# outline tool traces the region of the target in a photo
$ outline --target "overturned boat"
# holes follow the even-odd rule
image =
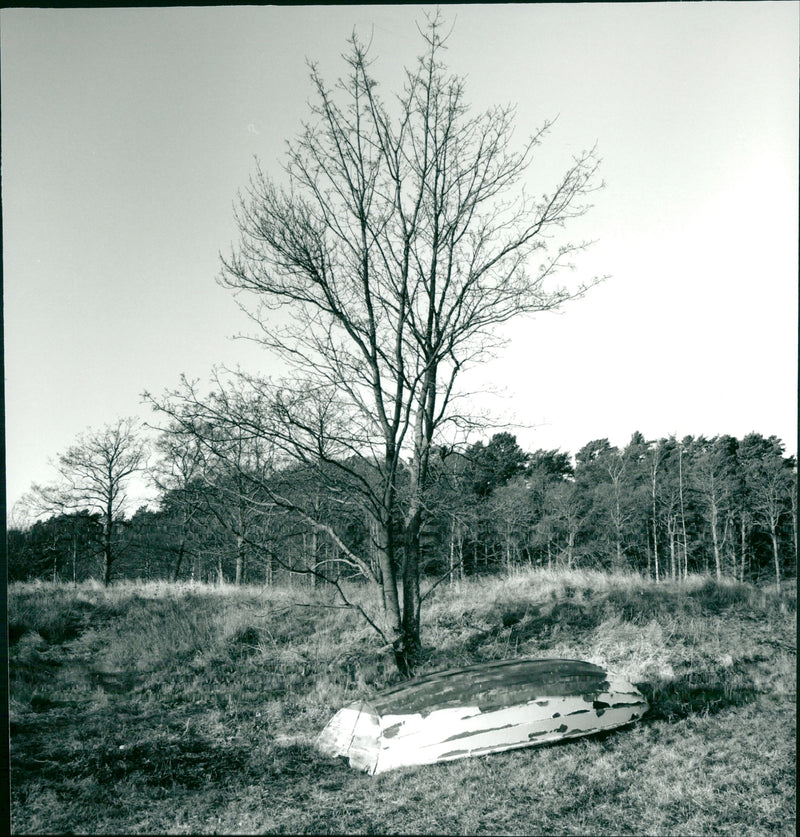
[[[329,757],[347,757],[351,766],[373,775],[404,766],[428,764],[568,739],[613,729],[637,720],[650,708],[642,693],[631,684],[594,664],[578,660],[518,658],[432,673],[381,691],[374,698],[345,706],[330,720],[317,739],[318,750]]]

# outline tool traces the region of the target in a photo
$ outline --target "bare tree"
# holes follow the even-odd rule
[[[789,510],[791,503],[791,485],[794,477],[793,472],[794,461],[783,457],[784,449],[783,443],[775,436],[765,438],[759,434],[751,433],[743,438],[739,448],[741,462],[743,462],[750,506],[754,520],[768,529],[772,544],[776,586],[780,591],[781,565],[778,541],[778,528],[782,518]]]
[[[652,533],[654,568],[654,573],[655,581],[659,583],[658,527],[658,521],[659,517],[657,500],[658,496],[657,489],[657,477],[662,445],[660,441],[651,443],[650,448],[649,470],[652,508]]]
[[[548,488],[546,499],[548,507],[547,515],[552,521],[554,526],[563,531],[566,541],[562,554],[566,562],[567,569],[572,569],[575,563],[576,555],[576,539],[584,519],[584,515],[574,482],[563,481],[556,483]]]
[[[86,510],[99,514],[102,525],[102,545],[105,585],[110,583],[112,566],[118,555],[118,527],[127,508],[127,490],[129,478],[147,466],[147,444],[139,435],[140,429],[135,419],[124,418],[99,430],[90,430],[78,436],[74,445],[59,457],[56,466],[59,476],[56,482],[45,486],[33,485],[31,495],[40,512],[65,513]]]
[[[487,503],[492,525],[499,535],[503,546],[503,561],[508,572],[521,564],[521,557],[526,533],[532,531],[535,518],[531,492],[524,477],[516,477],[504,485],[498,486],[493,492]]]
[[[626,474],[626,463],[622,455],[618,454],[616,456],[610,457],[605,464],[605,469],[609,477],[611,489],[608,499],[608,514],[613,527],[615,547],[613,561],[613,565],[616,570],[621,570],[626,567],[626,560],[623,549],[623,530],[628,521],[629,517],[624,507],[622,496]]]
[[[441,59],[446,44],[438,14],[423,30],[424,53],[407,73],[403,90],[390,105],[380,99],[367,48],[354,33],[350,39],[346,75],[331,90],[313,64],[311,118],[288,148],[284,187],[257,168],[235,214],[242,240],[223,264],[221,283],[237,292],[242,305],[260,329],[258,339],[292,367],[291,383],[271,389],[272,432],[303,461],[327,462],[334,457],[364,491],[365,506],[374,520],[386,623],[400,671],[411,673],[420,653],[420,533],[424,524],[432,449],[446,429],[458,426],[456,378],[504,342],[498,327],[514,317],[554,309],[583,294],[594,281],[570,289],[548,283],[554,273],[587,245],[556,241],[563,225],[587,211],[586,198],[595,188],[598,163],[594,150],[578,155],[548,193],[534,199],[523,184],[537,149],[551,126],[547,123],[517,151],[511,145],[515,109],[504,105],[473,116],[466,101],[463,79],[450,75]],[[314,422],[328,404],[324,426]],[[265,392],[266,384],[250,379],[250,385]]]
[[[732,470],[734,462],[736,441],[727,435],[708,440],[702,437],[697,440],[697,449],[691,475],[691,483],[699,498],[711,534],[716,578],[720,579],[723,573],[722,558],[722,550],[727,531],[730,509]],[[726,523],[724,535],[720,537],[720,527],[724,519]],[[735,576],[735,565],[732,569]]]
[[[171,572],[172,582],[178,581],[190,541],[192,528],[203,506],[204,494],[201,488],[204,462],[202,452],[194,437],[180,432],[180,427],[174,425],[156,439],[155,448],[159,457],[151,471],[151,478],[161,495],[162,508],[177,521],[178,540],[175,550],[175,558]]]

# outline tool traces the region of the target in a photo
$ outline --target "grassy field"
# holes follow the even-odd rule
[[[652,708],[633,728],[561,744],[367,776],[315,753],[313,738],[342,704],[397,681],[396,671],[364,622],[354,612],[334,607],[333,595],[300,591],[148,585],[95,586],[11,585],[9,594],[12,827],[15,834],[75,833],[644,834],[795,834],[796,588],[792,582],[779,595],[770,589],[694,578],[683,584],[653,584],[634,576],[532,572],[436,590],[424,612],[425,670],[522,655],[579,658],[603,664],[640,686]],[[363,606],[376,610],[376,602],[362,593]]]

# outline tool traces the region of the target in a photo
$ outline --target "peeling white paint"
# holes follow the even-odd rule
[[[591,665],[577,661],[517,660],[505,668],[497,663],[438,673],[377,695],[374,701],[353,704],[339,711],[320,734],[316,745],[324,755],[348,757],[350,765],[371,774],[380,773],[403,766],[419,765],[547,743],[612,729],[637,720],[647,711],[648,705],[642,694],[626,680],[602,671],[595,678],[596,688],[577,694],[542,694],[543,674],[550,670],[560,672],[554,679],[563,684],[563,671],[574,663],[577,679],[581,674],[578,667]],[[508,694],[516,699],[524,689],[523,676],[527,666],[530,670],[531,690],[539,692],[526,700],[503,705],[504,675],[513,671],[513,685],[508,687]],[[470,702],[470,685],[474,680],[484,701],[489,678],[493,678],[490,707],[482,710],[477,701]],[[409,692],[409,702],[418,711],[400,712],[405,689]],[[453,705],[453,694],[460,694],[464,701],[461,705]],[[393,711],[381,714],[374,706],[391,706]],[[448,685],[437,694],[436,683],[440,680]],[[419,696],[422,689],[428,697],[426,705]],[[437,700],[447,705],[437,708]]]

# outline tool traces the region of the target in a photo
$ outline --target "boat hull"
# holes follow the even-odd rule
[[[337,712],[316,741],[322,754],[347,758],[351,766],[373,775],[404,766],[428,764],[569,739],[613,729],[637,720],[649,707],[644,697],[633,685],[593,664],[569,660],[539,660],[521,659],[435,673],[380,693],[372,700],[354,703]]]

